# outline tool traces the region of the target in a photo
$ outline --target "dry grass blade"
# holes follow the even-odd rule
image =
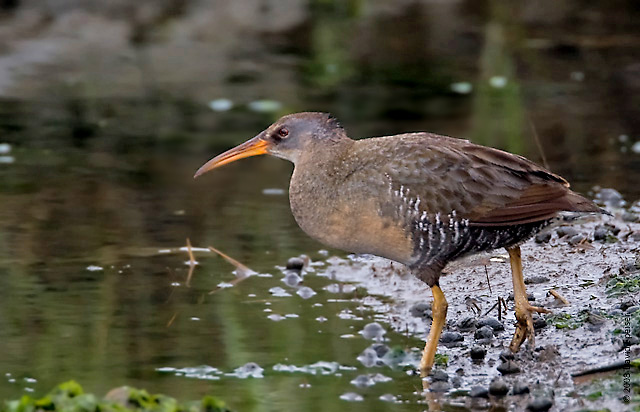
[[[252,275],[256,274],[256,272],[241,263],[215,248],[211,246],[207,247],[213,252],[219,255],[228,262],[233,265],[236,269],[236,279],[228,283],[233,286],[237,285],[237,284],[246,279]],[[218,287],[209,292],[210,295],[215,293],[224,288]]]
[[[197,263],[194,257],[189,237],[188,239],[187,237],[186,242],[187,251],[189,258],[189,269],[186,282],[186,286],[190,288],[190,284],[194,269]]]
[[[560,301],[561,303],[565,305],[569,305],[570,303],[569,301],[555,290],[553,289],[552,288],[549,292],[549,294],[550,294]]]

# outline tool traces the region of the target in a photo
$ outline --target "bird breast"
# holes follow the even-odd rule
[[[332,175],[329,171],[324,173],[316,166],[311,174],[303,167],[296,166],[291,180],[289,193],[291,209],[298,225],[311,237],[329,246],[350,252],[373,254],[406,264],[412,263],[413,255],[413,244],[410,233],[405,226],[390,217],[380,216],[380,200],[364,183],[359,181],[356,176],[348,180],[339,175]]]

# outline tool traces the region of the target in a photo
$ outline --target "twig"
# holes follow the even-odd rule
[[[552,289],[548,291],[548,293],[553,296],[565,305],[569,305],[570,303],[566,298],[559,294],[556,290]]]
[[[490,309],[485,312],[483,316],[485,316],[489,314],[494,308],[499,305],[500,301],[498,298],[498,300],[493,306],[492,305]]]
[[[178,314],[178,312],[176,312],[170,319],[167,324],[166,327],[170,327],[172,325],[176,318]]]
[[[528,120],[533,133],[534,140],[540,153],[544,167],[549,170],[549,166],[545,155],[534,124],[530,117],[528,115]]]
[[[248,278],[252,275],[256,274],[256,272],[234,259],[215,248],[211,246],[207,247],[213,252],[219,255],[236,268],[236,279],[228,283],[233,286],[235,286],[239,283]],[[211,295],[224,288],[218,287],[212,290],[207,294]]]
[[[627,362],[623,360],[623,361],[614,362],[614,363],[589,369],[579,372],[575,373],[570,376],[574,377],[578,377],[595,374],[600,373],[613,371],[617,370],[622,369],[628,366]]]
[[[186,240],[187,251],[189,258],[189,269],[186,282],[186,286],[189,287],[194,270],[196,263],[193,253],[189,237]]]
[[[490,292],[490,294],[492,294],[492,290],[491,288],[490,281],[488,273],[488,270],[486,265],[484,265],[485,272],[489,290]]]

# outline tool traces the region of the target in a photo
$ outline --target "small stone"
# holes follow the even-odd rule
[[[300,271],[303,269],[304,265],[304,260],[298,257],[293,257],[288,260],[286,265],[286,269],[291,270]]]
[[[640,310],[640,306],[636,305],[628,307],[626,311],[624,311],[628,314],[632,314],[639,310]]]
[[[578,230],[570,226],[563,226],[556,229],[556,232],[560,238],[565,237],[565,236],[570,237],[575,235],[579,233]]]
[[[361,395],[354,392],[348,392],[341,395],[340,394],[340,399],[346,401],[355,402],[359,402],[364,400],[365,399]]]
[[[293,272],[288,272],[282,280],[287,286],[294,287],[298,285],[302,280],[302,279],[297,273]]]
[[[436,382],[432,382],[429,386],[429,390],[435,392],[448,392],[451,387],[451,386],[448,382],[440,381],[434,381]]]
[[[597,241],[605,241],[609,232],[606,228],[602,226],[599,226],[595,228],[593,235],[594,240]]]
[[[525,394],[530,393],[530,389],[527,385],[520,382],[516,382],[513,387],[512,390],[512,394],[515,395],[521,395]]]
[[[535,242],[538,243],[547,243],[550,241],[552,234],[550,231],[545,231],[541,233],[538,233],[535,237]]]
[[[571,245],[576,245],[584,242],[587,238],[584,234],[577,234],[570,237],[569,236],[568,243]]]
[[[475,398],[488,398],[489,396],[489,392],[487,388],[480,386],[474,386],[473,388],[472,386],[470,393],[470,397]]]
[[[378,357],[382,358],[384,355],[388,353],[390,349],[387,345],[379,343],[371,346],[372,349],[374,350]]]
[[[447,382],[449,378],[448,374],[445,372],[441,370],[436,370],[432,372],[431,377],[432,382],[438,381],[442,381]]]
[[[516,361],[512,360],[507,360],[503,362],[497,367],[497,369],[502,375],[506,375],[520,373],[521,370]]]
[[[515,357],[514,353],[510,350],[506,349],[508,350],[504,350],[500,353],[499,357],[502,361],[513,360],[515,359]]]
[[[478,346],[473,346],[470,352],[470,354],[471,358],[475,360],[481,360],[485,358],[486,354],[486,350],[482,347]]]
[[[458,322],[458,327],[459,329],[464,331],[473,329],[477,327],[477,323],[474,317],[465,317]]]
[[[463,335],[458,332],[446,332],[442,334],[440,338],[440,342],[444,344],[451,344],[459,342],[462,342],[464,339]]]
[[[527,294],[527,300],[531,302],[534,301],[535,301],[535,297],[532,293],[528,293],[530,294]],[[508,297],[509,302],[510,301],[514,301],[514,297],[513,293],[510,293]]]
[[[629,234],[627,238],[627,240],[636,242],[640,242],[640,229],[639,231],[635,231]]]
[[[624,206],[626,202],[624,201],[623,197],[619,192],[614,189],[608,188],[602,188],[596,195],[596,199],[601,203],[607,206],[620,208]]]
[[[366,339],[374,340],[372,339],[378,340],[382,338],[386,334],[386,330],[377,322],[373,322],[366,325],[365,326],[362,331],[360,331],[361,335]]]
[[[378,365],[379,361],[379,358],[375,350],[369,347],[364,350],[356,359],[361,362],[365,367],[372,367]]]
[[[410,308],[410,312],[412,316],[425,319],[432,319],[432,305],[428,303],[417,303]]]
[[[496,379],[491,382],[491,383],[489,387],[489,394],[499,397],[505,396],[508,393],[509,389],[505,382],[501,379]]]
[[[480,340],[484,340],[484,339],[488,340],[493,338],[493,330],[490,326],[486,325],[476,330],[476,331],[474,335],[475,339]]]
[[[545,319],[542,317],[536,314],[534,314],[533,317],[533,325],[536,330],[544,328],[548,325]]]
[[[637,215],[634,214],[629,212],[624,212],[622,216],[622,220],[626,222],[638,222],[640,219]]]
[[[624,312],[624,311],[618,308],[616,308],[609,311],[609,313],[610,316],[619,316],[623,314]]]
[[[308,299],[316,295],[315,291],[309,287],[305,286],[299,288],[296,293],[302,298],[304,299]]]
[[[532,276],[525,279],[524,278],[524,283],[527,284],[539,284],[549,282],[550,280],[547,276],[539,275],[537,276]]]
[[[553,405],[552,400],[546,397],[540,397],[535,399],[527,405],[527,411],[534,412],[545,412],[549,410]]]
[[[505,329],[503,323],[496,319],[497,318],[490,317],[486,317],[478,320],[477,323],[478,327],[488,326],[492,328],[493,331],[502,331]]]

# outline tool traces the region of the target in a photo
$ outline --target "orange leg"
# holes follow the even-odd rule
[[[448,304],[442,291],[438,285],[431,287],[434,300],[432,307],[432,312],[433,318],[430,331],[426,343],[423,353],[420,365],[421,376],[426,378],[433,366],[437,347],[441,333],[445,323],[448,305]]]
[[[512,274],[514,294],[516,318],[518,323],[516,327],[516,331],[509,348],[513,352],[517,352],[525,339],[529,339],[529,344],[533,349],[535,342],[532,312],[549,313],[550,311],[540,307],[536,307],[529,304],[523,277],[522,269],[521,254],[519,246],[515,246],[507,249],[510,257],[510,262]]]

